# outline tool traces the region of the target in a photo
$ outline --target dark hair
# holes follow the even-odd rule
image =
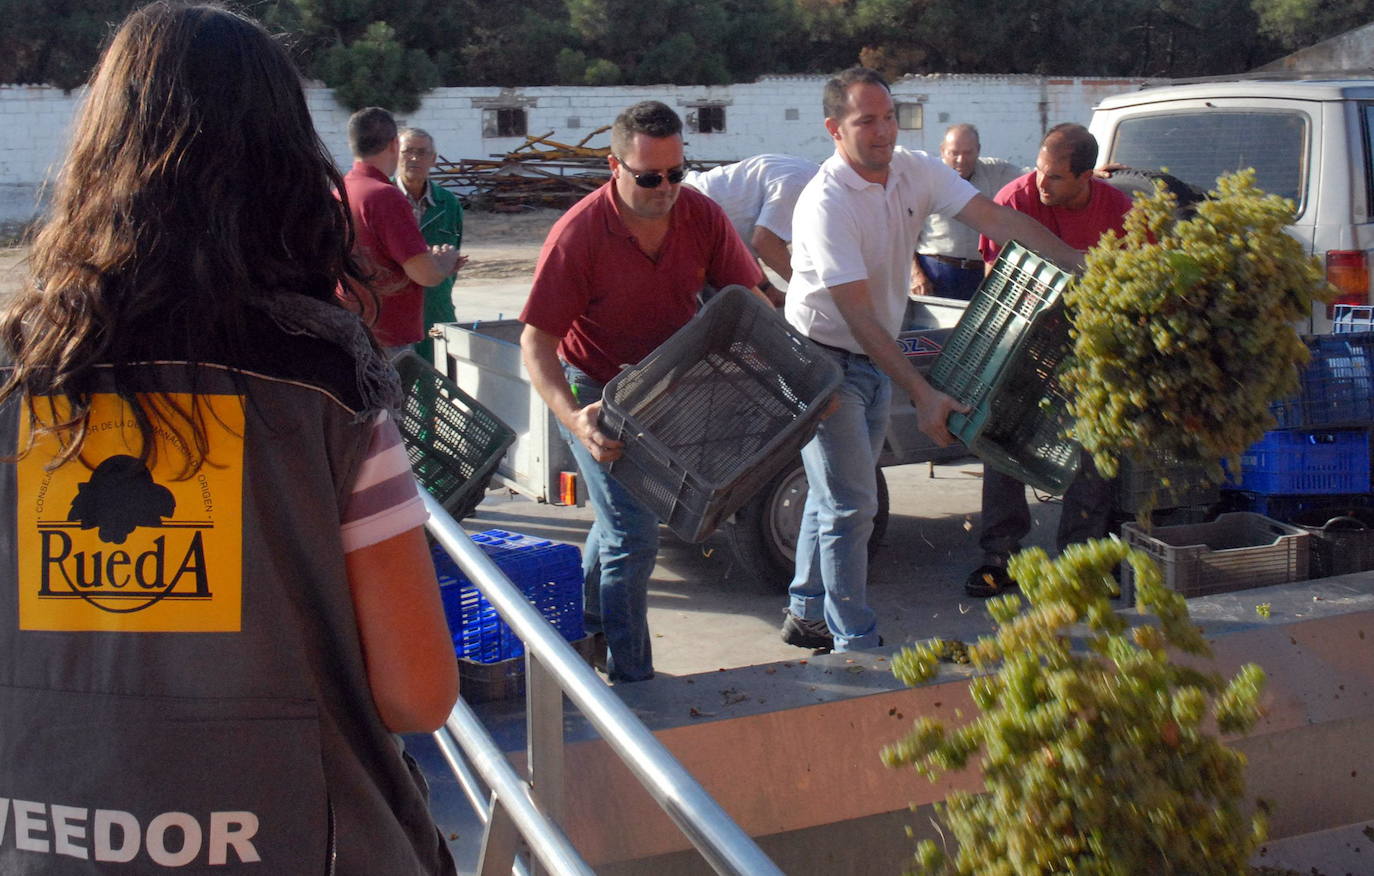
[[[629,150],[634,134],[642,134],[654,138],[665,138],[681,134],[682,122],[677,113],[664,103],[657,101],[642,101],[627,108],[616,117],[611,130],[611,143],[612,153],[619,158]]]
[[[338,281],[363,277],[350,256],[353,233],[340,176],[314,129],[297,73],[287,54],[255,21],[215,5],[186,5],[159,0],[132,13],[118,29],[94,71],[54,193],[50,215],[33,240],[27,283],[0,317],[0,340],[13,358],[13,370],[0,392],[0,402],[21,393],[28,396],[31,433],[55,433],[65,450],[53,466],[74,457],[86,435],[95,365],[112,364],[116,391],[130,401],[142,434],[145,457],[152,452],[155,422],[188,447],[187,476],[204,456],[205,442],[202,413],[134,395],[121,375],[123,367],[159,353],[192,362],[233,361],[255,341],[248,327],[248,304],[292,291],[332,303]],[[34,396],[65,395],[71,414],[46,427],[35,417]]]
[[[842,120],[848,106],[848,90],[851,85],[862,83],[879,85],[890,93],[890,87],[882,75],[875,70],[857,65],[845,70],[828,81],[824,87],[823,96],[823,108],[826,119]]]
[[[368,158],[386,149],[398,135],[398,129],[393,117],[389,111],[383,108],[371,106],[357,111],[350,116],[347,126],[348,140],[353,156],[357,158]]]
[[[1061,123],[1051,128],[1042,139],[1040,148],[1059,154],[1067,152],[1069,156],[1069,170],[1072,175],[1079,176],[1095,167],[1098,154],[1098,145],[1096,139],[1084,126],[1074,123]]]

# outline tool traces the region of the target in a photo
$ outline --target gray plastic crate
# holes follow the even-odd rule
[[[1311,536],[1300,528],[1249,512],[1234,512],[1221,515],[1211,523],[1160,526],[1147,533],[1133,523],[1123,524],[1122,535],[1127,544],[1152,556],[1160,566],[1165,586],[1187,597],[1229,592],[1308,579]],[[1128,564],[1124,564],[1122,577],[1124,598],[1134,600],[1134,573]]]
[[[620,372],[605,386],[600,430],[625,444],[622,455],[609,468],[617,480],[686,542],[701,542],[787,464],[812,436],[829,399],[839,386],[843,375],[830,355],[791,328],[774,310],[743,287],[731,285],[712,298],[700,314],[639,363]]]

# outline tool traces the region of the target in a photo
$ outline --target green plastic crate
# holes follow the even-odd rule
[[[1067,410],[1068,395],[1056,376],[1069,345],[1069,326],[1061,299],[1070,275],[1014,241],[1007,244],[970,303],[929,374],[931,384],[971,408],[970,413],[950,415],[949,430],[986,463],[1041,491],[1062,494],[1077,473],[1081,456],[1080,444],[1063,436],[1073,421]]]
[[[393,360],[404,390],[404,402],[396,420],[416,479],[457,520],[469,515],[481,500],[499,462],[516,437],[513,430],[414,352],[406,352]]]

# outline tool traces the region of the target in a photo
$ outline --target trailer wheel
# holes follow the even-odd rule
[[[736,563],[742,567],[743,572],[757,582],[760,590],[786,592],[794,573],[797,539],[808,488],[804,467],[799,458],[770,481],[744,506],[735,514],[730,529],[730,541]],[[878,507],[868,545],[870,558],[876,552],[885,533],[889,515],[889,494],[882,468],[876,470]]]

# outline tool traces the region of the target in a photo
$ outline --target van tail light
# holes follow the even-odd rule
[[[1337,290],[1337,296],[1327,309],[1328,318],[1333,317],[1335,305],[1369,305],[1369,268],[1367,252],[1359,250],[1348,251],[1340,250],[1333,250],[1326,253],[1326,278]]]

